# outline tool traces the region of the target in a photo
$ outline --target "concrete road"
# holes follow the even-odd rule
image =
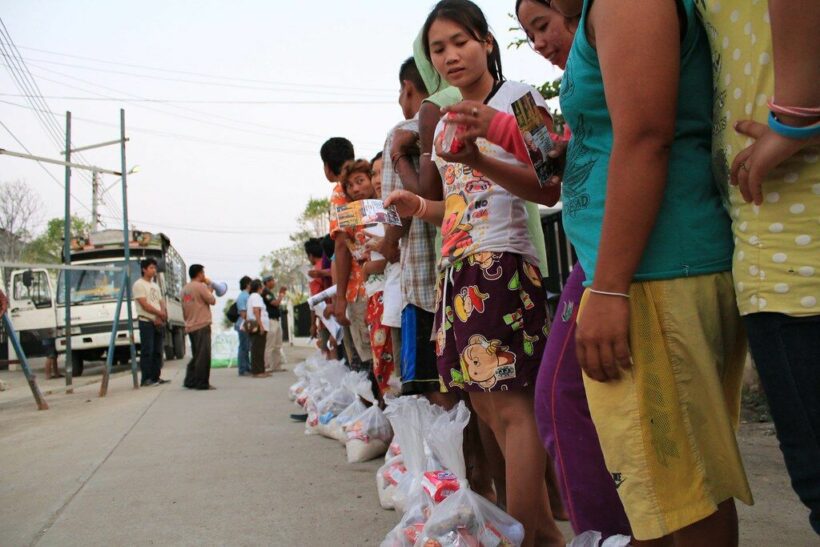
[[[268,379],[238,378],[235,369],[212,371],[213,392],[193,392],[182,389],[182,362],[169,362],[163,374],[173,382],[163,386],[132,390],[130,375],[122,373],[112,380],[108,398],[97,398],[97,385],[81,386],[73,396],[55,392],[47,397],[52,409],[40,413],[26,398],[3,399],[8,392],[0,393],[0,508],[0,546],[37,545],[377,545],[397,521],[396,513],[379,509],[374,478],[378,462],[348,466],[342,446],[335,441],[303,435],[303,425],[291,422],[286,416],[295,409],[285,395],[294,376],[287,372]],[[819,544],[807,525],[806,512],[790,490],[769,425],[744,427],[740,438],[758,505],[740,508],[743,546],[803,546]],[[291,363],[308,354],[305,348],[288,349]]]

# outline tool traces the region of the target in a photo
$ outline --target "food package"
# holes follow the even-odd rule
[[[376,477],[377,488],[380,504],[385,509],[394,509],[393,497],[396,487],[407,472],[407,468],[404,464],[402,455],[396,455],[388,460],[381,466],[377,472]]]
[[[423,474],[422,482],[422,486],[425,491],[436,504],[440,503],[450,495],[460,488],[460,484],[456,475],[449,471],[428,471]]]
[[[463,125],[456,124],[449,121],[455,114],[449,113],[444,117],[444,127],[441,139],[441,150],[445,153],[456,154],[464,148],[464,141],[458,136],[466,130]]]
[[[357,419],[362,414],[368,409],[358,397],[353,402],[338,415],[327,427],[329,436],[336,439],[344,445],[347,441],[346,426]]]
[[[432,502],[426,494],[420,489],[416,489],[413,497],[408,504],[408,509],[403,515],[397,526],[390,531],[380,545],[383,547],[412,547],[418,545],[425,525],[431,513],[433,506]]]
[[[399,434],[396,430],[394,425],[394,440],[388,448],[387,452],[385,456],[385,461],[386,461],[396,456],[401,455],[401,451],[400,444],[397,439],[399,438]]]
[[[348,463],[358,463],[368,461],[383,455],[386,451],[392,439],[393,433],[390,424],[382,411],[377,405],[373,405],[347,427],[347,436],[346,449]]]
[[[307,379],[301,377],[298,381],[291,385],[288,392],[289,400],[295,402],[298,397],[304,390],[308,384]]]
[[[330,425],[338,415],[357,399],[355,394],[349,390],[347,386],[344,384],[334,390],[325,398],[317,406],[319,417],[317,428],[317,432],[326,437],[333,438]]]
[[[484,547],[509,547],[520,546],[524,537],[524,528],[520,523],[490,502],[467,487],[466,470],[463,453],[463,431],[469,421],[470,412],[461,401],[454,411],[437,417],[425,432],[425,438],[432,451],[441,462],[458,480],[460,487],[434,507],[425,525],[418,545],[429,547],[479,546]]]

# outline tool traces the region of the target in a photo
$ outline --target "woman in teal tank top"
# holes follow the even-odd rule
[[[569,56],[560,94],[562,110],[572,131],[562,189],[565,227],[588,277],[577,323],[576,345],[590,407],[608,469],[612,475],[637,541],[667,539],[677,544],[730,545],[738,532],[733,497],[752,502],[734,434],[745,350],[730,274],[733,245],[729,219],[711,174],[712,97],[711,64],[708,40],[695,14],[694,0],[584,0],[579,27]]]

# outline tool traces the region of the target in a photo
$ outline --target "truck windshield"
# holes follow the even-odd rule
[[[86,303],[116,300],[122,284],[123,271],[72,271],[70,290],[72,304],[82,304]],[[57,299],[58,304],[65,304],[65,271],[61,271],[58,278]],[[141,276],[139,263],[131,260],[130,269],[130,278],[132,283]],[[87,264],[96,267],[105,266],[113,266],[122,267],[126,265],[124,261]]]

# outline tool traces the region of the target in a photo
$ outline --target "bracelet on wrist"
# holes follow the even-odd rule
[[[776,114],[785,115],[802,118],[820,118],[820,107],[785,106],[776,104],[773,96],[767,103],[770,111]]]
[[[426,214],[428,206],[428,203],[426,199],[420,196],[416,196],[419,198],[419,205],[416,211],[413,213],[413,217],[420,218]]]
[[[808,126],[800,127],[790,126],[782,123],[777,117],[774,112],[770,112],[768,120],[769,128],[776,133],[784,137],[797,140],[803,140],[812,138],[820,135],[820,121]]]
[[[617,292],[604,291],[598,290],[591,288],[586,289],[591,293],[599,295],[615,297],[619,297],[627,299],[631,298],[629,294]]]

